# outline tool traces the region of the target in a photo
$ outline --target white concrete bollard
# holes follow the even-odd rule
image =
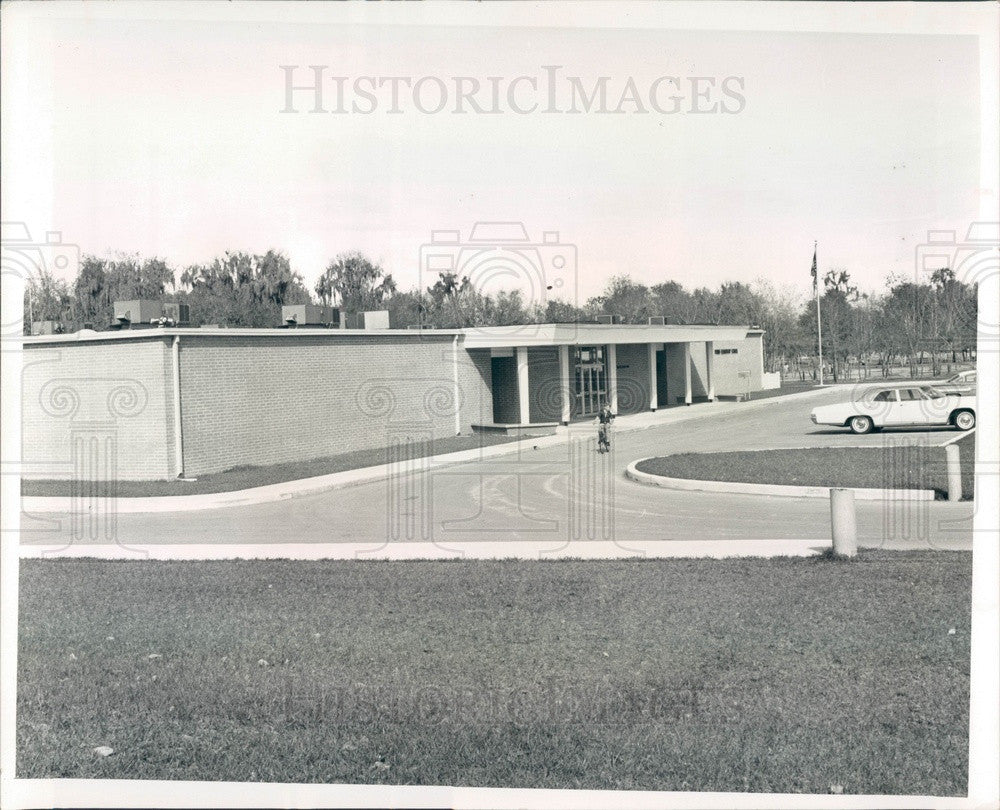
[[[960,463],[960,452],[957,444],[952,444],[945,447],[947,466],[948,496],[948,501],[960,501],[962,494],[962,487]]]
[[[857,553],[857,530],[854,493],[852,489],[831,488],[830,493],[833,553],[841,556],[854,557]]]

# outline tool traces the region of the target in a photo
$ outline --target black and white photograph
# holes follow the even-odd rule
[[[6,808],[70,807],[733,808],[1000,808],[1000,512],[1000,6],[995,2],[193,2],[22,2],[0,5],[3,455],[0,805]]]

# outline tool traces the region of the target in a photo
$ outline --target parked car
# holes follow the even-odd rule
[[[814,408],[811,413],[812,423],[848,427],[853,433],[862,434],[886,427],[907,426],[953,426],[962,431],[972,430],[976,423],[976,397],[947,393],[931,385],[910,385],[906,386],[871,388],[857,394],[849,401]]]
[[[933,383],[936,388],[944,393],[967,394],[975,394],[976,390],[977,374],[976,369],[971,369],[956,373],[945,380],[941,382]]]

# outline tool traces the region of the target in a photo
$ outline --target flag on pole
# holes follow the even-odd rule
[[[818,287],[817,255],[817,247],[814,243],[814,254],[812,262],[811,271],[814,295],[818,292]]]

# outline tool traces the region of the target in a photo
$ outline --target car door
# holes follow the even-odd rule
[[[899,425],[927,424],[928,418],[927,409],[923,403],[924,397],[919,388],[907,388],[897,390],[898,400],[890,411],[891,422],[887,420],[886,424]]]
[[[877,392],[872,398],[870,404],[867,404],[866,410],[872,418],[875,425],[880,427],[885,425],[898,424],[892,421],[895,416],[899,406],[898,393],[895,389],[884,389]]]

